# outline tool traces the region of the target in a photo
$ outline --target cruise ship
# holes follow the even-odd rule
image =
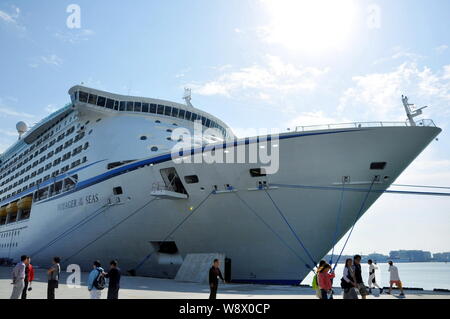
[[[136,275],[174,278],[187,255],[198,253],[220,253],[225,255],[227,277],[236,282],[299,284],[314,266],[341,238],[441,131],[431,120],[413,120],[422,110],[414,110],[404,96],[403,102],[408,118],[405,122],[386,122],[338,124],[295,128],[279,134],[237,138],[229,127],[218,118],[193,106],[187,92],[184,104],[150,98],[121,95],[77,85],[69,89],[70,102],[29,129],[21,121],[17,126],[20,138],[0,156],[0,258],[4,261],[17,262],[22,254],[31,255],[34,265],[47,267],[54,256],[61,256],[63,269],[70,264],[78,264],[84,270],[90,269],[93,260],[118,260],[122,269]],[[252,154],[263,150],[276,156],[276,169],[268,169],[267,158],[258,155],[251,160]],[[234,161],[203,161],[208,157],[234,157]],[[178,151],[179,144],[190,146]],[[238,154],[247,154],[238,160]]]

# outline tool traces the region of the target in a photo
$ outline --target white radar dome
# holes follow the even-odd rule
[[[21,121],[16,124],[16,128],[19,134],[21,135],[26,132],[28,128],[25,122]]]

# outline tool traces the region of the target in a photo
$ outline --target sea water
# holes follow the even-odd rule
[[[435,288],[450,289],[450,263],[440,262],[417,262],[413,263],[395,263],[395,266],[397,266],[400,278],[404,287],[417,288],[422,288],[426,290],[431,290]],[[377,283],[381,287],[389,287],[389,274],[388,269],[389,265],[386,263],[377,263],[378,268],[375,274]],[[333,286],[340,287],[340,280],[343,275],[344,264],[338,264],[335,271],[336,275],[336,279],[333,280]],[[368,263],[362,263],[362,272],[363,280],[366,285],[368,284]],[[303,280],[302,284],[311,285],[313,276],[312,272]]]

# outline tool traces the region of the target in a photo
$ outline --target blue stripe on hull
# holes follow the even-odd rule
[[[129,164],[117,168],[77,183],[76,187],[72,190],[43,201],[36,203],[39,204],[54,200],[68,195],[80,190],[128,172],[136,170],[150,164],[158,164],[172,160],[172,153],[168,153]],[[214,148],[214,149],[231,147],[236,147],[240,145],[247,145],[252,143],[256,143],[260,141],[271,141],[271,136],[263,139],[258,137],[252,139],[248,138],[228,144],[227,143],[204,146],[199,148],[189,150],[185,152],[181,152],[178,154],[180,157],[192,155],[209,151]],[[286,139],[307,136],[322,135],[360,131],[363,129],[353,129],[351,130],[344,130],[328,132],[302,133],[280,136],[279,139]],[[64,177],[72,174],[99,162],[106,161],[102,160],[88,165],[84,167],[66,173]],[[16,195],[14,199],[27,195],[38,188],[35,187],[24,193]],[[50,180],[40,185],[40,188],[52,182],[52,180]],[[57,180],[62,179],[59,176]],[[1,202],[0,205],[4,205]]]

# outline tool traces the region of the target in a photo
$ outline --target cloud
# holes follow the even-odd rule
[[[392,48],[392,53],[390,56],[377,59],[372,63],[375,65],[391,61],[396,60],[402,59],[410,61],[414,61],[416,62],[425,57],[421,55],[410,51],[409,49],[405,49],[400,46],[395,46],[397,47]]]
[[[7,13],[6,11],[0,10],[0,22],[2,22],[7,25],[14,26],[17,30],[21,31],[25,31],[26,29],[24,26],[19,23],[20,12],[21,14],[20,8],[13,6],[12,7],[12,13]]]
[[[50,104],[48,105],[44,108],[47,113],[52,113],[58,110],[60,108],[58,107],[57,106],[53,104]]]
[[[292,129],[294,129],[299,126],[319,126],[324,125],[324,129],[326,124],[347,123],[352,122],[345,118],[340,115],[333,116],[327,115],[322,111],[311,111],[309,112],[302,112],[297,116],[288,121],[287,126]]]
[[[386,119],[387,116],[393,116],[395,120],[404,120],[405,116],[401,102],[401,94],[410,95],[410,101],[423,99],[427,103],[432,103],[433,108],[427,112],[440,111],[441,115],[445,113],[450,114],[447,106],[450,101],[450,65],[443,66],[442,69],[435,72],[428,67],[419,67],[416,62],[405,62],[389,72],[383,73],[375,73],[353,77],[354,86],[346,89],[340,99],[338,110],[342,112],[355,111],[367,119],[374,120]]]
[[[440,46],[439,46],[433,49],[439,54],[442,54],[443,53],[448,49],[448,45],[442,45]]]
[[[20,14],[20,9],[17,7],[13,7],[14,11],[14,13],[9,14],[4,11],[0,10],[0,20],[6,23],[14,24],[17,25],[17,20]]]
[[[62,63],[64,61],[55,54],[50,54],[52,55],[45,56],[41,56],[40,59],[43,63],[49,64],[51,65],[60,66]]]
[[[3,114],[9,116],[21,117],[34,118],[34,115],[22,112],[18,112],[4,107],[0,107],[0,114]]]
[[[311,91],[316,88],[321,77],[329,71],[328,67],[323,69],[318,68],[299,66],[283,62],[280,57],[266,55],[263,64],[256,64],[235,70],[227,70],[232,67],[227,65],[226,68],[221,68],[224,72],[215,79],[201,83],[191,83],[186,85],[192,88],[195,93],[203,95],[221,95],[229,97],[249,97],[263,99],[267,99],[276,94],[285,94],[306,91]]]

